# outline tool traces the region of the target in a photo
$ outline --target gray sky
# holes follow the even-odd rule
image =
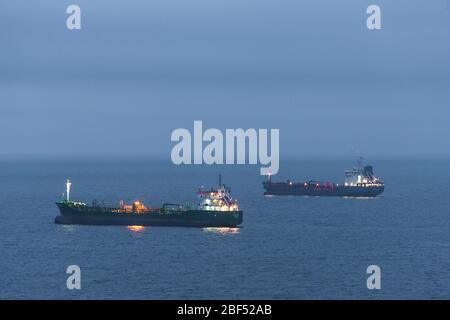
[[[170,133],[181,126],[192,130],[193,120],[203,120],[206,127],[227,128],[280,128],[281,156],[342,155],[391,156],[423,156],[450,155],[448,141],[450,134],[450,0],[344,1],[206,0],[48,1],[0,0],[0,155],[93,155],[130,153],[170,157]],[[66,30],[66,7],[74,2],[82,8],[82,31]],[[373,3],[380,5],[382,12],[382,31],[369,31],[366,27],[366,7]]]

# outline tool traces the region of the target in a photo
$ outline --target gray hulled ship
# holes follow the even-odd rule
[[[289,180],[285,182],[273,182],[270,175],[267,181],[263,182],[264,189],[266,190],[264,194],[267,195],[288,195],[311,196],[326,196],[349,197],[375,197],[383,193],[385,187],[384,182],[374,175],[373,168],[372,166],[362,166],[362,158],[358,162],[358,166],[350,170],[345,171],[345,181],[339,184],[330,182],[317,181],[313,180],[302,182],[294,182]]]

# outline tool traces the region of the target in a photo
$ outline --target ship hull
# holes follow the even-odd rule
[[[269,181],[262,183],[266,191],[263,195],[272,195],[287,196],[291,195],[300,196],[317,196],[340,197],[375,197],[384,192],[384,186],[340,186],[335,185],[326,187],[316,187],[312,185],[306,185],[303,183],[274,183]]]
[[[172,210],[168,211],[161,209],[155,209],[148,213],[120,212],[113,212],[113,209],[100,207],[73,207],[63,202],[57,203],[60,213],[55,219],[55,223],[60,224],[102,225],[150,226],[167,226],[190,227],[237,227],[243,222],[243,215],[242,211],[225,212],[219,211],[193,210],[184,210],[180,211]]]

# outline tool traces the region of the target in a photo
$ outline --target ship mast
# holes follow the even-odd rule
[[[68,179],[66,183],[66,201],[70,201],[70,197],[71,183],[69,179]]]
[[[364,159],[361,155],[357,161],[357,164],[358,168],[362,168],[363,167]]]

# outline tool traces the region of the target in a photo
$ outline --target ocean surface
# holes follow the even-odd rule
[[[0,168],[0,299],[317,299],[450,299],[450,167],[447,160],[372,160],[376,174],[384,180],[387,186],[384,195],[374,199],[357,199],[302,197],[264,197],[261,183],[265,178],[259,175],[259,166],[174,166],[169,161],[141,160],[4,161]],[[136,228],[123,226],[67,226],[53,224],[58,212],[54,202],[60,199],[68,176],[72,182],[72,199],[90,202],[94,199],[115,205],[120,200],[132,201],[138,199],[148,205],[157,206],[165,202],[197,202],[195,191],[201,186],[215,186],[220,172],[244,211],[244,224],[240,229],[213,228],[209,229],[167,227]],[[352,161],[318,160],[281,161],[280,171],[273,180],[325,179],[340,182],[343,178],[343,171],[353,165]],[[368,290],[366,268],[374,264],[381,267],[381,290]],[[75,264],[81,268],[81,290],[68,290],[66,268]]]

